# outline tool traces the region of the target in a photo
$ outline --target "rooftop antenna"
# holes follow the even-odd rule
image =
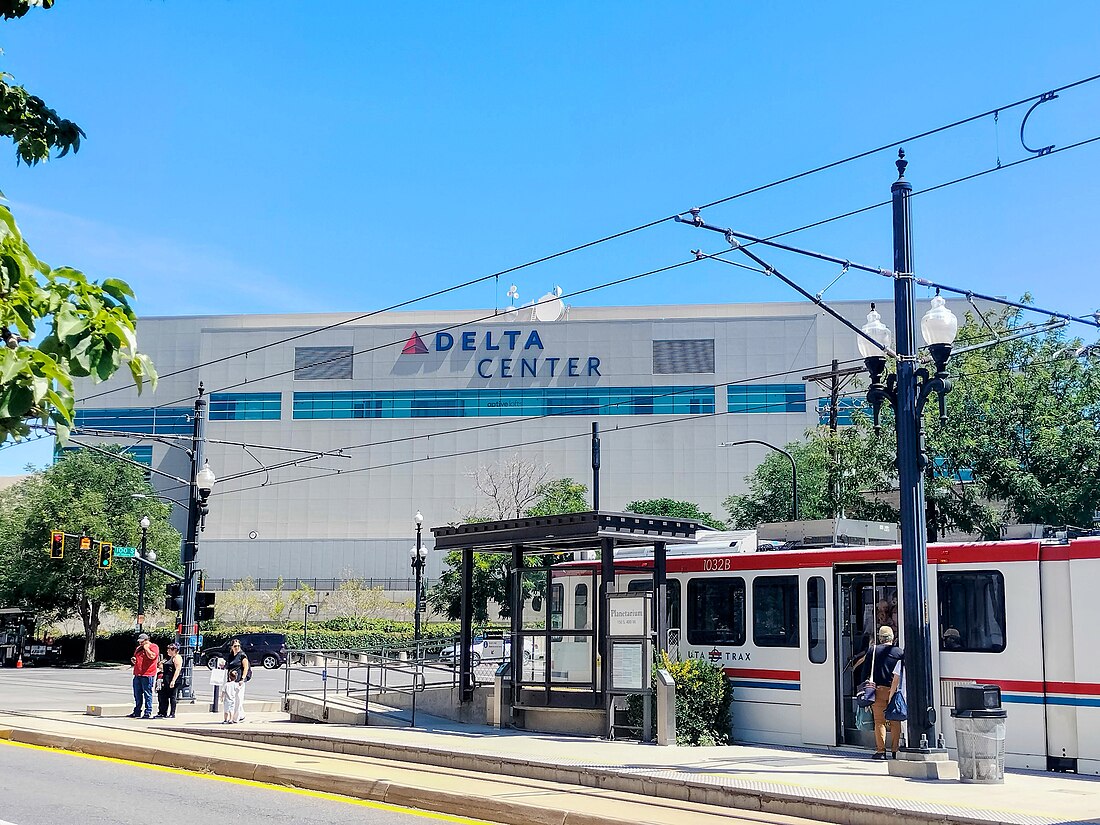
[[[540,322],[551,322],[559,320],[565,315],[566,307],[561,299],[562,291],[561,286],[554,286],[552,290],[538,300],[533,307],[533,319]]]

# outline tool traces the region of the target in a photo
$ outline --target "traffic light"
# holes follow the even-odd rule
[[[99,569],[110,569],[113,557],[113,544],[106,542],[97,542],[99,555]]]
[[[214,620],[214,616],[215,592],[199,591],[196,594],[196,621]]]
[[[65,535],[63,531],[51,531],[50,555],[51,559],[59,559],[63,558],[65,545]]]
[[[166,592],[165,609],[172,611],[179,612],[183,610],[182,582],[171,582],[166,587]]]
[[[81,536],[79,542],[79,548],[82,550],[91,550],[91,538],[87,536]]]

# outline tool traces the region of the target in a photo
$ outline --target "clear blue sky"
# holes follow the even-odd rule
[[[1035,3],[815,4],[688,3],[416,4],[150,0],[59,0],[54,8],[0,24],[1,68],[88,132],[80,153],[33,168],[16,167],[14,149],[0,147],[0,184],[34,248],[51,265],[71,264],[97,278],[120,276],[134,285],[142,314],[367,311],[526,261],[1100,72],[1100,4],[1073,1],[1036,9]],[[1080,314],[1100,308],[1095,249],[1100,143],[920,197],[914,203],[915,263],[920,275],[1013,298],[1030,291],[1038,304]],[[720,250],[720,237],[670,223],[586,251],[424,304],[433,307],[492,307],[514,281],[524,303],[559,283],[568,292],[684,259],[693,247]],[[759,235],[777,232],[888,198],[894,153],[884,153],[707,211],[708,220]],[[710,262],[566,301],[596,305],[790,300],[795,296],[777,281]],[[909,177],[918,189],[1019,157],[1020,108],[908,146]],[[879,210],[794,236],[791,241],[873,265],[891,266],[889,210]],[[1099,81],[1040,107],[1028,125],[1029,143],[1063,145],[1100,134]],[[774,254],[773,262],[815,292],[832,280],[838,268]],[[859,299],[885,295],[887,282],[851,272],[827,295]],[[49,457],[39,444],[0,451],[0,475]]]

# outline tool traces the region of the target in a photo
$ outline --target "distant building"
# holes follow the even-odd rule
[[[688,500],[723,519],[725,497],[744,490],[744,479],[770,452],[757,444],[718,449],[720,443],[755,438],[782,447],[821,422],[819,385],[801,376],[828,368],[835,357],[844,367],[859,363],[853,333],[808,303],[572,308],[548,302],[539,321],[530,307],[497,314],[469,310],[386,313],[342,324],[350,314],[147,318],[139,323],[140,348],[151,355],[162,377],[156,396],[137,395],[121,375],[102,385],[79,384],[77,426],[110,432],[95,441],[132,444],[132,455],[171,476],[187,477],[187,455],[169,446],[190,433],[194,390],[201,379],[210,394],[207,458],[218,477],[199,559],[211,578],[341,578],[408,579],[416,510],[424,514],[424,541],[431,546],[430,527],[460,520],[480,504],[468,473],[518,455],[549,467],[548,479],[570,477],[591,486],[590,422],[599,422],[602,436],[601,509],[618,510],[634,500],[664,497]],[[860,326],[866,321],[867,302],[835,302],[833,306]],[[166,496],[183,496],[178,483],[154,474],[153,482]],[[429,552],[427,576],[438,576],[442,560]],[[136,442],[108,434],[117,431],[157,436]],[[349,455],[310,460],[312,450]],[[890,302],[880,302],[880,311],[889,320]],[[271,468],[298,458],[300,465]]]

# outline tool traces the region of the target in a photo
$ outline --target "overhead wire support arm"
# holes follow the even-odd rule
[[[763,268],[767,274],[773,275],[820,308],[825,312],[861,337],[871,342],[876,348],[882,350],[887,356],[898,358],[897,354],[893,349],[885,347],[865,333],[862,329],[841,315],[820,298],[812,294],[740,244],[737,244],[736,248]],[[715,255],[696,250],[695,254],[699,259],[706,258],[737,267],[736,263]]]

